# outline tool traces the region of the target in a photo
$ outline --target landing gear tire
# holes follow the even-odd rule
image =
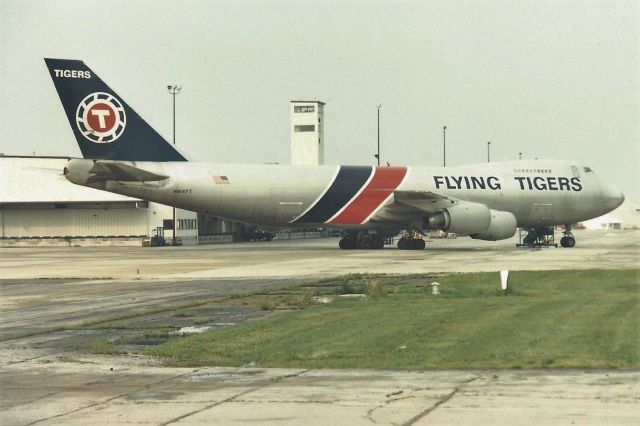
[[[575,238],[574,238],[571,236],[565,236],[561,238],[560,242],[562,247],[569,248],[571,248],[575,246]]]
[[[397,245],[400,250],[423,250],[426,246],[425,241],[421,238],[415,238],[407,235],[403,237],[398,241]]]
[[[356,248],[355,240],[351,238],[345,238],[347,237],[343,238],[339,241],[339,245],[340,249],[352,249]]]
[[[560,241],[561,246],[565,248],[571,248],[575,246],[575,239],[572,234],[571,229],[571,225],[565,225],[564,234]]]
[[[382,249],[384,246],[384,241],[377,237],[370,234],[362,234],[356,238],[354,234],[350,234],[340,239],[339,244],[340,249],[359,249],[363,250],[378,249]]]
[[[357,248],[367,250],[372,248],[372,241],[367,237],[362,237],[364,238],[360,238],[357,243]]]
[[[423,250],[426,246],[426,244],[424,240],[422,239],[414,239],[412,242],[412,249],[415,250]]]
[[[409,248],[408,245],[410,241],[410,240],[405,238],[401,238],[397,243],[398,249],[403,250],[405,250]]]

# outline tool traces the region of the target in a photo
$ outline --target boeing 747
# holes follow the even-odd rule
[[[344,230],[339,248],[375,249],[383,247],[383,239],[404,230],[424,231],[433,228],[469,236],[476,239],[495,241],[512,237],[518,227],[533,228],[564,225],[563,247],[573,247],[576,243],[571,231],[572,224],[602,215],[618,207],[625,199],[620,190],[598,176],[592,168],[571,161],[553,160],[498,162],[458,167],[434,167],[314,166],[221,164],[189,161],[160,135],[90,69],[80,60],[45,59],[49,71],[84,159],[71,159],[63,172],[72,183],[194,211],[209,213],[221,218],[272,228],[324,227]],[[402,238],[398,244],[401,249],[424,249],[424,239]]]

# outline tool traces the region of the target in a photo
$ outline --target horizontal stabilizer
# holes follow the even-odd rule
[[[97,161],[89,171],[93,176],[89,179],[87,183],[92,183],[103,182],[108,180],[112,180],[124,182],[140,182],[161,181],[169,178],[166,176],[154,173],[126,164],[118,162],[102,161]]]

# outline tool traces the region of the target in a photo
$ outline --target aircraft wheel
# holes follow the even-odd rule
[[[342,249],[354,249],[355,247],[355,242],[353,239],[347,238],[342,238],[339,242],[339,247]]]
[[[566,237],[562,237],[560,241],[562,247],[569,248],[571,248],[575,246],[575,240],[573,237],[565,236]]]
[[[426,246],[426,244],[424,240],[422,239],[414,239],[412,242],[412,249],[415,250],[423,250]]]
[[[401,238],[398,242],[397,245],[400,250],[406,250],[407,248],[407,241],[409,241],[405,238]]]
[[[357,248],[367,250],[372,248],[372,241],[368,238],[364,237],[366,238],[363,238],[358,241]]]

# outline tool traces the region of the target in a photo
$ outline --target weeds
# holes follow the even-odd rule
[[[386,296],[381,283],[379,279],[372,279],[367,285],[367,296],[372,299],[378,299]]]

